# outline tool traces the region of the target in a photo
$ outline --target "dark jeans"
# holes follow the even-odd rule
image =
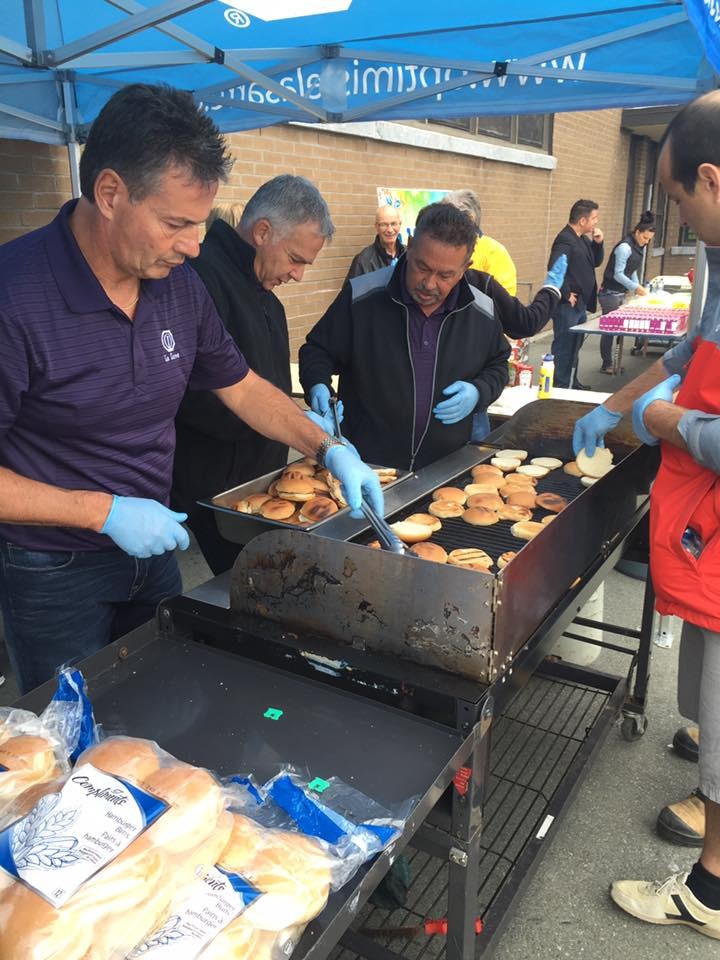
[[[599,303],[603,315],[610,313],[622,306],[624,299],[624,294],[620,292],[614,292],[608,291],[599,293],[598,298]],[[602,366],[604,370],[611,370],[613,366],[613,360],[612,356],[613,346],[613,334],[602,334],[600,337],[600,350],[602,362]]]
[[[9,658],[22,694],[54,676],[58,666],[75,663],[99,650],[113,640],[152,618],[159,601],[182,592],[181,578],[174,553],[143,559],[132,558],[119,549],[87,552],[32,552],[0,538],[0,600],[5,626],[5,637]]]
[[[553,322],[554,336],[551,349],[554,357],[554,385],[560,388],[566,388],[571,386],[571,377],[574,371],[574,382],[577,382],[577,369],[578,355],[584,339],[584,335],[570,331],[570,327],[586,322],[586,306],[580,302],[574,307],[567,302],[563,301],[557,306]]]

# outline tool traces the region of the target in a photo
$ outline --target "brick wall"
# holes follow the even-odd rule
[[[283,288],[280,294],[286,306],[294,351],[337,293],[353,255],[372,240],[377,185],[446,189],[471,187],[483,201],[483,229],[504,243],[515,260],[519,278],[536,290],[544,277],[548,252],[555,234],[565,225],[572,201],[584,196],[600,203],[601,224],[610,245],[620,237],[625,197],[629,136],[620,130],[620,110],[555,115],[552,151],[558,162],[554,171],[339,134],[328,130],[281,126],[232,135],[231,144],[236,161],[230,182],[219,190],[219,201],[245,201],[262,182],[284,171],[312,178],[327,199],[337,228],[336,236],[307,271],[303,283]],[[0,141],[0,241],[8,240],[48,221],[71,192],[66,150],[20,141]],[[519,290],[524,297],[529,287],[522,285]]]

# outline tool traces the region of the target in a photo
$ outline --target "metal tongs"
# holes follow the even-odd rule
[[[392,530],[383,517],[378,514],[367,501],[363,498],[361,505],[362,512],[374,530],[383,549],[398,554],[406,554],[405,545]],[[337,397],[330,397],[329,403],[334,422],[336,439],[343,440],[337,408]]]

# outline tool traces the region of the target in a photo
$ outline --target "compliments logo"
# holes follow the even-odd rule
[[[162,344],[165,350],[169,353],[173,351],[175,347],[175,342],[174,337],[171,330],[168,329],[161,332],[161,338]]]
[[[235,27],[244,28],[250,26],[251,17],[267,22],[348,11],[353,0],[219,0],[229,8],[224,14],[226,21]]]

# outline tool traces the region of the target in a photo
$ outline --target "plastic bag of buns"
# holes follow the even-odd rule
[[[96,741],[97,735],[92,709],[86,694],[84,680],[79,671],[63,670],[58,677],[58,688],[46,710],[39,717],[29,711],[0,707],[0,829],[16,819],[15,806],[22,794],[29,790],[29,796],[38,798],[42,793],[42,785],[53,783],[67,774],[74,752]],[[27,800],[20,805],[27,806]]]
[[[233,812],[239,812],[264,827],[286,830],[313,839],[322,845],[331,865],[330,886],[336,890],[345,884],[365,862],[392,844],[402,833],[405,821],[414,804],[413,797],[402,803],[392,812],[335,776],[329,779],[301,777],[293,768],[287,768],[260,788],[249,777],[230,777],[225,782]]]
[[[208,771],[177,760],[152,742],[126,737],[110,738],[84,751],[58,791],[44,793],[30,809],[15,805],[20,818],[0,833],[0,959],[9,960],[119,960],[165,918],[178,890],[189,883],[198,870],[216,862],[229,839],[232,823],[220,784]]]
[[[289,956],[306,924],[322,911],[328,899],[333,863],[324,843],[295,832],[265,828],[241,814],[233,814],[231,832],[224,849],[213,866],[203,871],[185,888],[179,892],[164,922],[130,953],[131,960],[197,960],[238,960]]]

